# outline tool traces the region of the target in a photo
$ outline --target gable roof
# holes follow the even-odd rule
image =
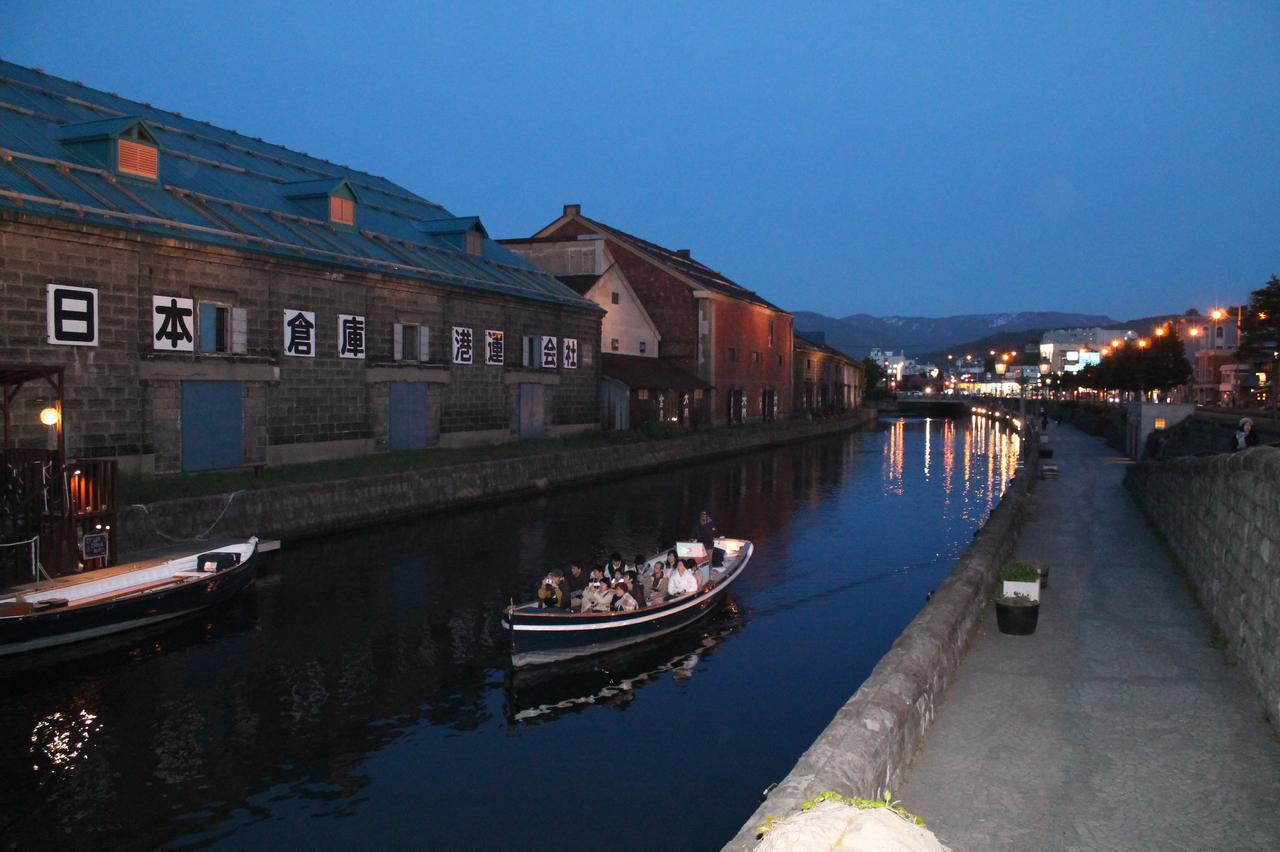
[[[0,61],[0,207],[268,254],[430,281],[442,285],[599,312],[596,306],[491,239],[483,239],[482,255],[469,255],[452,237],[432,232],[432,222],[458,220],[448,210],[384,178],[324,160],[8,62]],[[113,174],[61,136],[70,134],[76,141],[112,137],[141,120],[162,151],[159,182],[147,182]],[[299,189],[321,195],[343,185],[358,198],[356,227],[335,227],[298,198]]]
[[[702,288],[771,309],[783,313],[787,313],[754,292],[736,283],[723,274],[695,260],[686,253],[670,249],[586,217],[579,212],[567,214],[551,225],[539,231],[535,238],[545,237],[554,225],[565,219],[576,219],[610,237],[649,260],[669,268]]]
[[[860,360],[830,345],[806,336],[802,333],[793,331],[793,348],[820,352],[849,362],[855,365],[860,364]]]

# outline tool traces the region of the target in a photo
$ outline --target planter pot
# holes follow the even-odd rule
[[[1013,606],[996,602],[997,625],[1000,632],[1009,635],[1032,635],[1035,631],[1038,620],[1039,605],[1025,606]]]
[[[1041,586],[1040,581],[1025,582],[1015,581],[1002,581],[1002,590],[1001,594],[1006,597],[1012,597],[1016,595],[1021,595],[1029,598],[1034,601],[1040,601],[1040,590]]]

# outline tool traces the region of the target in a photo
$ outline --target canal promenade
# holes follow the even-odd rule
[[[892,792],[909,810],[922,816],[941,841],[956,850],[1019,850],[1275,849],[1280,841],[1280,746],[1254,689],[1213,640],[1210,623],[1122,484],[1126,463],[1101,441],[1065,427],[1049,432],[1062,478],[1039,485],[1033,514],[1017,542],[1017,556],[1047,561],[1053,568],[1035,635],[1022,638],[998,634],[990,611],[902,786]]]

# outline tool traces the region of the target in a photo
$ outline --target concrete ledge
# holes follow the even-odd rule
[[[769,816],[786,816],[798,810],[801,803],[828,789],[873,798],[897,787],[932,720],[984,614],[1001,563],[1011,556],[1028,503],[1027,482],[1015,482],[1007,489],[1001,501],[939,588],[828,726],[726,846],[728,850],[746,850],[755,844],[755,829]]]
[[[506,443],[515,440],[510,429],[497,429],[495,430],[483,430],[440,433],[438,445],[444,448],[459,448]]]
[[[266,452],[266,464],[271,465],[295,464],[370,455],[374,452],[374,439],[349,439],[344,440],[268,445]]]
[[[138,362],[139,380],[162,381],[180,381],[186,379],[233,381],[251,381],[274,382],[279,380],[279,366],[262,363],[244,363],[235,360],[234,356],[227,356],[225,360],[211,356],[197,361],[170,361],[156,360]]]
[[[539,372],[529,371],[527,372],[503,372],[503,383],[507,385],[520,384],[539,384],[555,386],[560,385],[560,376],[554,372]]]
[[[405,366],[391,366],[371,367],[366,369],[364,379],[367,384],[371,384],[387,382],[410,382],[448,384],[452,381],[448,370],[443,368],[407,365]]]
[[[226,537],[255,535],[283,539],[328,533],[441,510],[523,496],[582,483],[607,480],[849,431],[875,421],[875,411],[861,410],[843,419],[815,422],[783,422],[772,426],[694,434],[687,437],[395,473],[251,490],[229,494],[129,506],[120,511],[121,552],[132,552],[175,541],[215,535]]]

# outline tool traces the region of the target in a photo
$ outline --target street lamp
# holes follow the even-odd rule
[[[1138,347],[1141,349],[1145,349],[1150,345],[1150,341],[1145,338],[1140,338],[1137,342]]]

